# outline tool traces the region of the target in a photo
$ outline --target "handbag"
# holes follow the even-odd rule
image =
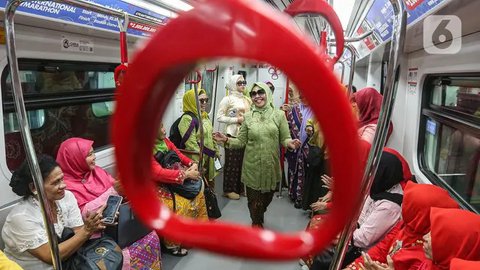
[[[208,182],[204,179],[205,186],[204,189],[204,194],[206,205],[208,217],[213,219],[217,219],[221,217],[221,211],[218,205],[218,203],[215,192],[214,191],[208,184]]]
[[[335,248],[331,247],[316,256],[313,260],[313,264],[310,270],[329,270],[335,253]],[[344,259],[342,265],[342,269],[346,267],[350,264],[356,259],[361,256],[361,249],[352,245],[349,245]]]
[[[118,224],[115,226],[109,226],[104,230],[105,234],[113,239],[122,249],[129,246],[135,242],[141,239],[150,233],[152,231],[147,227],[139,220],[135,216],[129,204],[125,202],[125,204],[120,205],[119,209]]]
[[[118,245],[110,238],[106,236],[102,236],[101,238],[88,240],[73,254],[66,260],[62,262],[63,269],[74,270],[121,270],[123,265],[123,258],[122,251]],[[69,239],[75,234],[71,228],[65,228],[59,241],[60,243]]]
[[[183,184],[164,184],[171,192],[175,193],[187,199],[193,199],[200,193],[202,186],[202,182],[194,179],[185,179]],[[158,163],[164,168],[173,168],[177,169],[181,167],[181,161],[176,152],[172,150],[167,151],[169,152],[163,153],[159,151],[155,154],[155,158]]]

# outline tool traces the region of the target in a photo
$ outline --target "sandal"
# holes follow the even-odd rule
[[[176,248],[172,248],[168,249],[167,247],[166,251],[167,253],[173,256],[179,257],[183,257],[187,255],[188,255],[188,250],[183,248],[178,247]]]

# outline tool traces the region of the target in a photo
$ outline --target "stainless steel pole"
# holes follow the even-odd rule
[[[32,173],[34,184],[38,193],[38,197],[43,219],[49,242],[50,249],[52,257],[53,269],[62,269],[60,256],[58,248],[57,236],[55,231],[52,213],[52,208],[46,196],[43,186],[43,180],[36,155],[34,146],[30,131],[23,95],[18,65],[18,60],[16,54],[15,37],[14,20],[15,12],[18,7],[23,1],[21,0],[8,1],[5,11],[6,42],[7,56],[10,67],[13,93],[18,122],[23,143],[25,147],[26,158]]]
[[[401,63],[403,59],[406,32],[407,18],[407,14],[402,0],[390,0],[395,13],[395,18],[393,24],[393,29],[389,62],[387,73],[388,74],[382,106],[376,133],[374,139],[369,155],[363,178],[362,187],[360,193],[360,199],[359,203],[360,207],[357,209],[356,214],[347,225],[341,235],[330,270],[340,270],[345,256],[346,251],[361,210],[367,197],[376,172],[382,151],[385,144],[390,120],[393,110],[399,78]]]
[[[344,79],[345,71],[345,63],[342,61],[340,61],[336,62],[340,64],[342,69],[341,70],[341,75],[340,80],[343,85],[344,81],[343,83]]]
[[[351,53],[351,61],[349,77],[348,84],[348,93],[349,97],[351,95],[353,91],[352,89],[355,72],[356,66],[357,54],[358,54],[354,46],[350,44],[348,44],[344,47]]]
[[[16,50],[14,20],[17,9],[23,2],[28,2],[34,0],[9,0],[5,8],[6,47],[11,76],[14,101],[22,139],[25,146],[26,158],[32,173],[34,184],[38,193],[39,199],[52,257],[53,269],[62,269],[61,260],[58,247],[58,243],[53,220],[51,207],[47,199],[43,186],[43,181],[30,131],[20,78],[20,74]],[[95,12],[113,16],[120,18],[124,18],[124,12],[105,7],[98,4],[82,0],[58,0],[54,2],[64,3],[70,5],[90,10]],[[154,26],[158,25],[158,22],[140,17],[135,15],[129,15],[130,20],[135,22]]]

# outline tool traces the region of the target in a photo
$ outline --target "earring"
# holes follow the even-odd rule
[[[35,196],[39,193],[37,191],[33,191],[33,193]]]

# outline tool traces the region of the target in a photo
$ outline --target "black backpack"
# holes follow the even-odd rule
[[[192,133],[194,128],[196,133],[198,130],[199,124],[197,116],[194,113],[190,112],[186,112],[176,120],[172,125],[170,129],[170,134],[169,139],[177,148],[181,149],[185,149],[185,144],[187,140],[188,140]],[[179,123],[185,114],[192,116],[192,121],[187,131],[184,135],[183,138],[180,132],[178,127]]]

